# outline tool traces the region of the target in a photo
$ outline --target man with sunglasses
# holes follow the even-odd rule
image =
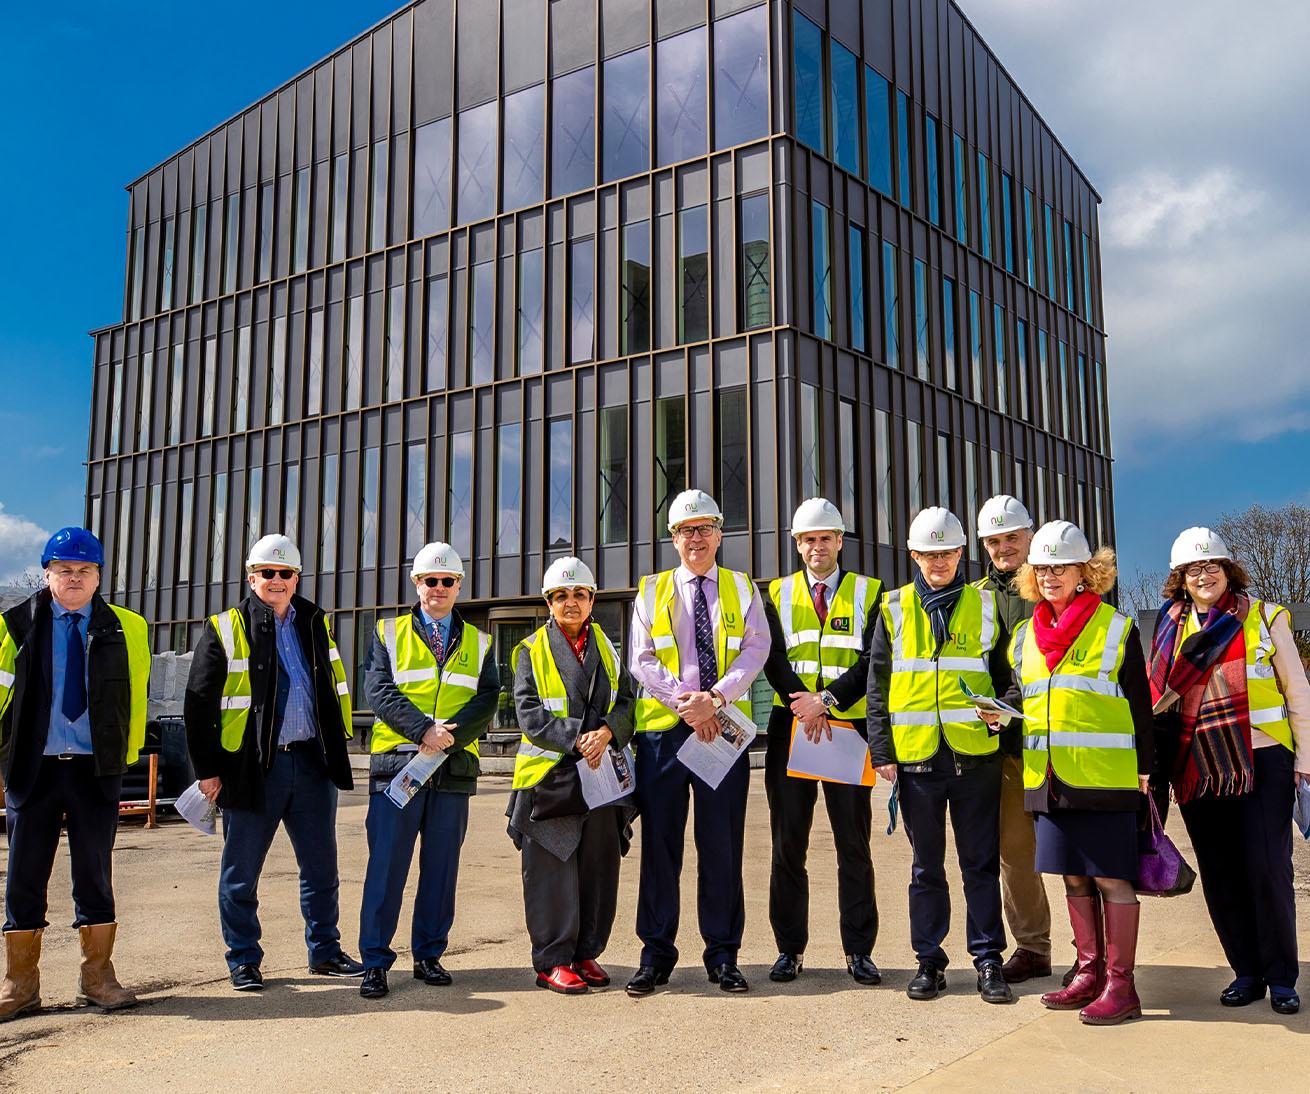
[[[325,611],[297,594],[302,559],[296,545],[283,534],[263,536],[252,546],[246,564],[250,594],[237,606],[210,618],[194,653],[183,706],[189,746],[202,794],[222,807],[224,840],[219,882],[219,908],[232,984],[238,992],[263,989],[257,888],[266,856],[279,825],[284,826],[298,861],[310,973],[348,978],[363,974],[363,966],[345,954],[340,945],[336,821],[337,791],[354,787],[346,744],[352,733],[352,712],[345,671]]]
[[[419,599],[407,612],[379,620],[366,669],[365,694],[376,717],[371,734],[370,795],[367,828],[369,856],[360,914],[360,953],[366,968],[360,995],[375,1000],[388,994],[387,972],[397,958],[392,946],[415,844],[421,835],[418,888],[413,915],[411,942],[414,978],[429,985],[448,986],[453,980],[441,963],[454,917],[459,856],[467,828],[469,804],[480,773],[478,741],[498,708],[499,676],[489,636],[464,620],[455,607],[464,575],[463,561],[449,544],[434,541],[417,552],[410,573]],[[400,809],[385,793],[387,786],[418,752],[445,752],[449,757],[408,804]]]
[[[676,963],[682,857],[690,789],[696,796],[694,835],[698,856],[698,908],[708,979],[729,993],[749,990],[736,962],[745,919],[742,877],[744,825],[750,774],[748,763],[740,758],[716,789],[696,778],[678,758],[678,751],[692,734],[708,742],[720,733],[716,711],[730,702],[750,718],[750,687],[770,654],[770,634],[760,593],[746,574],[723,568],[715,560],[722,541],[722,515],[714,499],[694,488],[678,495],[671,504],[668,524],[681,565],[641,579],[632,617],[630,669],[641,689],[636,704],[637,799],[643,822],[637,932],[643,943],[640,966],[625,989],[633,998],[648,995],[667,981]]]

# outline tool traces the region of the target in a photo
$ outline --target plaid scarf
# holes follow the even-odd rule
[[[1181,804],[1207,793],[1217,796],[1234,796],[1248,793],[1253,787],[1253,762],[1245,663],[1246,655],[1243,626],[1250,605],[1248,598],[1228,592],[1210,610],[1200,630],[1178,645],[1178,638],[1193,607],[1188,600],[1175,601],[1163,607],[1157,621],[1150,661],[1150,682],[1156,711],[1161,713],[1177,703],[1181,728],[1171,778],[1176,800]]]

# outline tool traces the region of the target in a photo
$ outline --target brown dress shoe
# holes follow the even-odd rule
[[[1017,948],[1001,968],[1002,976],[1007,983],[1021,983],[1031,979],[1049,977],[1052,972],[1050,959],[1029,950]]]

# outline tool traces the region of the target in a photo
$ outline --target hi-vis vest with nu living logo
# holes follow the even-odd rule
[[[752,602],[753,584],[747,574],[719,567],[717,571],[718,604],[713,618],[716,659],[720,678],[727,672],[739,654],[745,631],[745,614]],[[641,578],[637,595],[645,610],[657,659],[675,678],[680,678],[681,670],[673,623],[673,613],[684,611],[676,590],[675,568]],[[639,691],[635,709],[635,726],[637,731],[655,732],[670,729],[678,723],[678,715],[643,690]],[[749,718],[752,713],[749,693],[736,701],[737,708]],[[687,656],[695,658],[695,649],[686,652]]]
[[[958,685],[962,678],[975,694],[994,696],[988,658],[997,640],[995,594],[965,584],[950,620],[949,639],[938,652],[931,621],[912,582],[884,597],[881,609],[892,656],[891,676],[887,704],[895,756],[898,763],[915,763],[930,759],[939,750],[941,733],[954,753],[983,756],[998,751],[998,739],[977,716],[975,707]]]
[[[484,662],[492,649],[489,635],[464,622],[459,643],[449,655],[439,673],[434,653],[411,612],[378,621],[376,632],[388,652],[394,682],[405,697],[435,722],[443,722],[455,716],[476,694]],[[414,742],[394,730],[379,718],[374,723],[371,739],[371,753],[386,752]],[[479,743],[475,739],[464,750],[479,758]]]
[[[252,703],[252,688],[249,667],[251,649],[243,618],[237,607],[209,618],[218,636],[227,660],[227,673],[220,703],[220,741],[223,749],[229,752],[239,752],[242,746]],[[326,631],[332,674],[346,736],[353,736],[352,709],[344,666],[332,636],[329,619],[324,615],[323,624]]]
[[[1130,707],[1118,680],[1133,622],[1130,618],[1104,603],[1100,604],[1061,661],[1051,671],[1037,644],[1030,620],[1017,626],[1010,648],[1010,659],[1018,673],[1023,693],[1023,752],[1025,789],[1038,789],[1046,781],[1048,769],[1070,787],[1086,789],[1129,790],[1139,787],[1134,725]]]
[[[536,690],[544,708],[555,717],[567,717],[569,712],[567,690],[550,647],[549,626],[543,626],[516,646],[511,654],[512,671],[517,672],[518,662],[525,650],[530,658]],[[526,735],[522,735],[513,770],[512,789],[526,789],[536,785],[563,759],[564,753],[535,746]],[[599,626],[593,622],[590,631],[610,684],[610,700],[605,714],[612,712],[618,695],[619,675],[619,661],[617,652],[611,641]]]
[[[803,570],[770,583],[769,596],[779,616],[791,666],[809,691],[817,691],[827,687],[857,663],[865,646],[865,626],[869,604],[877,601],[883,585],[878,580],[848,572],[844,574],[833,594],[825,624],[820,625],[806,574]],[[841,720],[866,718],[867,701],[863,689],[859,699],[847,709],[831,712]],[[775,694],[773,706],[784,706],[784,698]]]

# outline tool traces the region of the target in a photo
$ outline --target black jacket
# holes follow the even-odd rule
[[[17,650],[12,700],[0,722],[0,759],[7,791],[20,806],[34,783],[46,745],[53,690],[51,639],[52,627],[52,595],[48,589],[39,590],[27,600],[4,613],[5,624]],[[125,773],[130,724],[131,696],[127,645],[119,618],[98,592],[91,601],[87,648],[88,708],[96,775],[109,779]],[[118,797],[118,783],[104,788],[112,798]]]
[[[260,810],[264,808],[264,778],[273,761],[280,728],[278,695],[279,673],[274,612],[252,594],[239,604],[251,650],[250,667],[252,702],[241,748],[234,754],[223,749],[220,738],[221,715],[220,702],[227,673],[227,658],[218,634],[207,619],[195,650],[185,695],[184,712],[189,749],[197,778],[221,777],[220,807]],[[318,740],[330,779],[340,790],[354,787],[347,748],[348,728],[343,722],[332,672],[324,610],[304,598],[293,596],[294,625],[312,675]]]
[[[485,733],[497,709],[500,689],[499,674],[493,654],[488,654],[482,666],[475,695],[453,716],[447,719],[454,741],[447,751],[450,757],[438,770],[428,785],[431,789],[473,795],[480,772],[479,759],[465,749]],[[375,630],[365,673],[365,694],[371,709],[388,726],[417,745],[432,725],[432,713],[422,711],[404,695],[393,679],[389,654]],[[370,762],[370,790],[382,790],[413,757],[413,752],[372,752]],[[451,610],[450,646],[446,649],[447,660],[457,650],[462,639],[464,621],[457,608]],[[415,626],[421,634],[424,625],[416,603],[411,609]]]

